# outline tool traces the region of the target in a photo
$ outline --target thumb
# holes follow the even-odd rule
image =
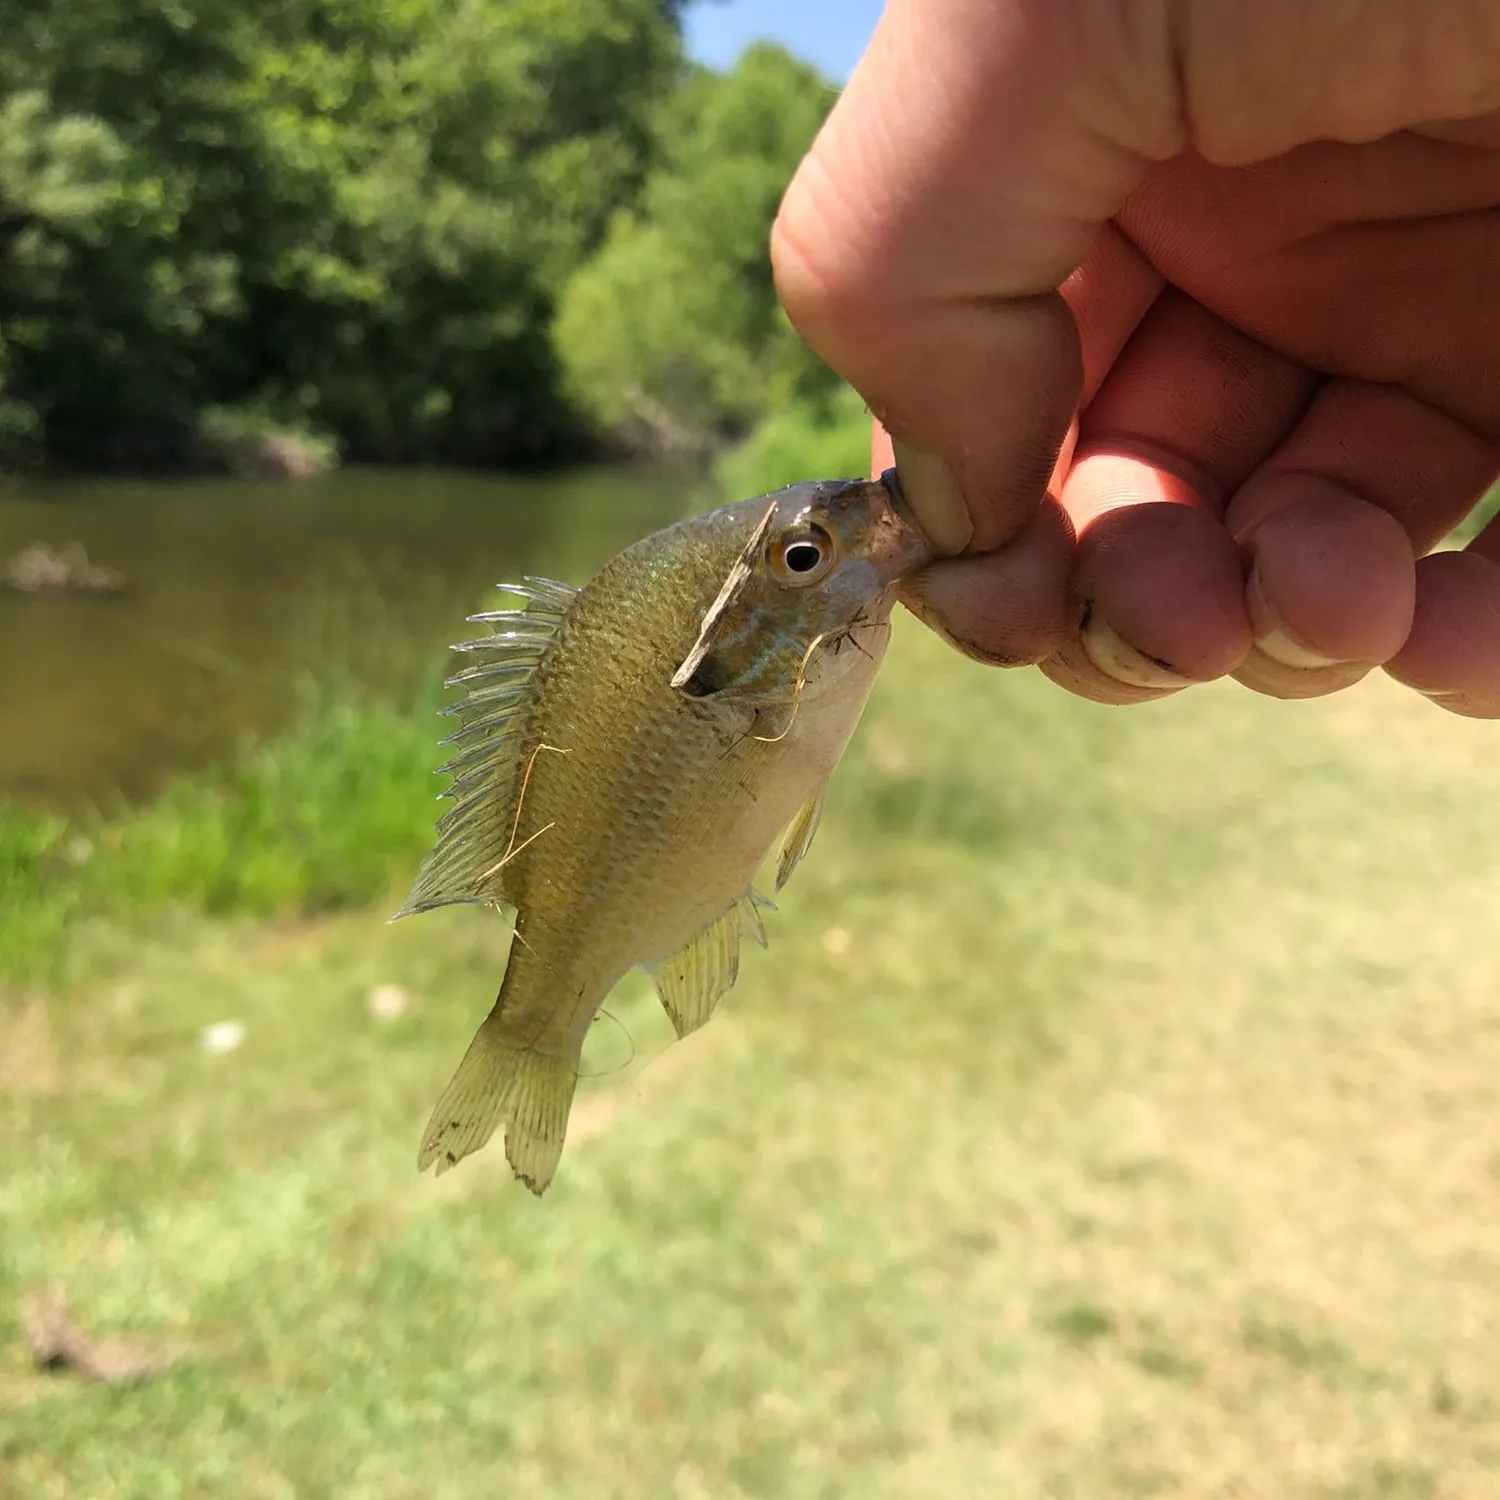
[[[771,242],[778,290],[787,313],[809,346],[860,391],[893,440],[904,488],[932,540],[944,551],[987,550],[1019,534],[1036,510],[1077,402],[1081,377],[1077,330],[1058,290],[1153,161],[1171,156],[1180,146],[1178,96],[1167,27],[1156,4],[1110,6],[1061,0],[890,0],[868,49],[785,196]]]

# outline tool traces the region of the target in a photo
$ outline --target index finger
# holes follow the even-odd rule
[[[902,483],[935,541],[947,551],[990,549],[1018,533],[1036,508],[1077,402],[1081,376],[1077,329],[1058,291],[1152,161],[1175,150],[1174,86],[1165,45],[1128,69],[1100,52],[1138,43],[1138,37],[1101,37],[1082,7],[1026,0],[891,0],[862,61],[786,194],[773,236],[773,258],[782,304],[810,347],[858,388],[895,442]],[[1113,111],[1124,124],[1101,119],[1119,97],[1121,77],[1134,78],[1142,96]]]

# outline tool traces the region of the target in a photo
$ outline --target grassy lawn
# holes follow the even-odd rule
[[[816,844],[719,1017],[676,1046],[643,981],[632,981],[600,1023],[558,1183],[540,1203],[510,1179],[499,1144],[436,1183],[413,1167],[425,1115],[496,989],[508,936],[498,919],[451,911],[383,927],[393,904],[293,925],[185,916],[147,931],[98,919],[70,928],[69,984],[0,992],[0,1488],[5,1500],[231,1497],[884,1500],[1500,1496],[1500,808],[1494,728],[1446,718],[1377,681],[1333,703],[1281,706],[1226,687],[1129,713],[1090,708],[1031,678],[986,674],[905,622]],[[15,1314],[23,1296],[57,1279],[89,1330],[172,1345],[182,1362],[140,1385],[107,1387],[32,1371]],[[231,1018],[247,1028],[237,1051],[205,1052],[200,1029]],[[411,994],[405,1015],[373,1019],[368,992],[389,982]]]

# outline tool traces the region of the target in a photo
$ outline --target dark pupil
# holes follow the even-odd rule
[[[805,573],[814,569],[820,561],[822,554],[821,549],[816,543],[809,541],[801,541],[789,545],[785,551],[784,558],[787,568],[796,573]]]

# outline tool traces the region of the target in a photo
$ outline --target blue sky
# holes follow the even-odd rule
[[[883,7],[883,0],[698,0],[687,8],[683,23],[689,54],[716,69],[729,66],[748,43],[762,39],[775,41],[816,66],[838,84],[844,82],[860,56]]]

